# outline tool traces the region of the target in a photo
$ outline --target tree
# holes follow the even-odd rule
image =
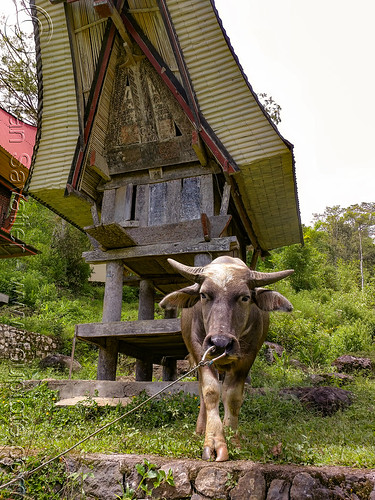
[[[9,112],[15,115],[19,118],[36,126],[37,116],[38,92],[36,69],[36,60],[33,33],[28,33],[22,29],[19,13],[22,11],[31,16],[30,7],[26,4],[25,0],[13,0],[15,7],[14,25],[12,22],[13,16],[9,16],[7,19],[2,15],[0,30],[0,95],[2,106]]]
[[[329,256],[330,262],[337,267],[340,261],[349,263],[355,261],[359,263],[361,282],[361,289],[364,290],[365,280],[365,271],[373,275],[375,263],[375,247],[373,237],[375,234],[375,203],[361,203],[360,205],[356,204],[347,208],[343,208],[339,206],[327,207],[322,215],[315,214],[315,229],[324,233],[327,235],[327,245],[326,250]]]
[[[363,237],[372,237],[375,233],[375,203],[362,203],[361,205],[355,204],[346,209],[344,213],[344,220],[349,223],[358,236],[358,247],[360,263],[361,281],[361,290],[364,291],[364,281],[363,262],[364,258],[363,245]]]
[[[272,97],[273,96],[267,97],[269,96],[265,93],[259,93],[258,96],[265,110],[271,119],[276,125],[280,123],[281,121],[281,112],[282,108],[276,103]]]

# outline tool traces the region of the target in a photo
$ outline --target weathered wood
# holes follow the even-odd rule
[[[167,223],[167,185],[163,182],[164,183],[150,184],[150,193],[148,225],[153,226]]]
[[[231,219],[231,215],[221,216],[214,216],[209,218],[203,213],[200,220],[195,220],[157,226],[136,227],[137,221],[124,221],[124,224],[130,224],[125,227],[117,223],[105,225],[91,226],[86,227],[85,231],[102,245],[102,247],[107,249],[128,247],[136,245],[146,245],[162,243],[167,239],[170,243],[175,242],[181,242],[185,240],[199,240],[204,236],[207,242],[211,239],[220,237],[226,229]]]
[[[208,265],[210,262],[211,264],[212,259],[211,255],[208,253],[202,253],[194,256],[194,266],[198,267],[202,267]]]
[[[139,226],[143,227],[148,225],[149,201],[149,189],[150,187],[148,183],[147,185],[137,185],[136,190],[135,219],[139,221]]]
[[[193,130],[192,133],[192,147],[196,154],[198,159],[203,167],[207,166],[208,161],[207,154],[203,141],[201,139],[197,130]]]
[[[153,363],[147,360],[141,359],[137,359],[136,363],[135,372],[135,377],[136,381],[152,381],[153,369]]]
[[[115,211],[114,218],[116,222],[120,222],[132,219],[131,218],[131,214],[133,193],[133,183],[128,184],[123,186],[117,189],[116,188],[115,205]]]
[[[91,204],[91,212],[94,226],[95,225],[99,225],[100,223],[99,217],[97,204],[95,202],[92,206]]]
[[[203,233],[203,234],[205,241],[210,241],[211,239],[211,226],[210,221],[206,214],[202,212],[201,217],[201,222]]]
[[[213,177],[211,174],[209,175],[200,176],[200,198],[201,212],[206,214],[209,216],[214,216],[214,198],[213,181]]]
[[[91,168],[102,177],[105,181],[109,181],[111,179],[109,173],[108,165],[106,160],[100,153],[95,150],[92,150],[90,154],[89,163]]]
[[[223,190],[220,211],[220,215],[225,215],[228,213],[229,203],[230,199],[231,187],[229,183],[225,183]]]
[[[181,220],[188,220],[199,219],[201,214],[200,203],[200,177],[194,177],[190,178],[183,179],[182,183],[181,200]]]
[[[154,320],[154,313],[155,291],[152,281],[148,280],[143,280],[140,282],[139,293],[139,297],[138,320]],[[151,381],[153,368],[152,363],[147,362],[138,359],[136,363],[136,381]]]
[[[257,261],[259,256],[261,252],[259,249],[254,249],[252,255],[250,266],[250,269],[255,270],[256,268]]]
[[[208,242],[196,241],[190,241],[174,243],[168,243],[151,245],[137,246],[126,248],[110,250],[105,252],[99,249],[82,253],[87,263],[96,263],[112,261],[120,259],[123,260],[144,258],[146,257],[175,256],[178,260],[178,256],[184,254],[193,254],[205,252],[212,253],[227,253],[239,248],[238,239],[234,236],[229,237],[216,238]]]
[[[166,208],[167,216],[167,223],[175,223],[179,222],[180,218],[181,208],[181,179],[174,180],[166,182],[167,188],[167,204]],[[171,241],[169,231],[168,234],[168,241]]]
[[[173,358],[169,357],[165,357],[163,361],[162,367],[162,380],[165,381],[173,381],[177,379],[177,360]]]
[[[160,319],[156,320],[152,319],[132,321],[113,321],[104,323],[89,323],[77,325],[77,337],[91,338],[98,337],[102,337],[123,338],[125,341],[127,337],[144,337],[146,342],[152,337],[167,336],[173,337],[181,335],[181,323],[179,318],[173,318],[169,319]],[[152,311],[154,307],[154,303],[152,300]]]
[[[103,316],[102,318],[103,324],[110,322],[121,320],[122,299],[123,277],[124,268],[122,261],[117,261],[107,262],[105,291],[103,305]],[[111,338],[106,339],[105,347],[100,348],[97,371],[97,380],[116,380],[116,375],[118,352],[118,340]],[[78,328],[77,333],[78,336]]]
[[[189,141],[183,136],[180,136],[159,142],[155,141],[141,144],[129,144],[121,146],[117,146],[115,150],[110,150],[108,154],[109,172],[111,176],[129,172],[137,172],[141,170],[148,170],[152,164],[152,168],[171,166],[192,162],[196,162],[196,156],[194,152],[190,147]]]
[[[101,213],[101,223],[106,224],[114,222],[115,206],[116,189],[111,189],[113,190],[104,191],[103,196],[102,206]]]
[[[172,381],[177,379],[177,360],[173,358],[169,357],[165,357],[163,360],[162,381]],[[177,308],[172,309],[165,309],[164,314],[165,319],[177,318]]]
[[[118,223],[114,223],[104,225],[100,224],[96,226],[89,226],[84,228],[87,234],[88,234],[101,244],[103,247],[108,249],[130,247],[136,245],[136,243],[129,235]]]
[[[191,163],[185,163],[163,168],[163,181],[175,180],[190,177],[205,175],[207,174],[208,168],[204,168],[197,162],[193,162]],[[116,189],[121,186],[130,182],[138,186],[148,184],[150,183],[150,176],[147,170],[134,173],[126,173],[117,176],[107,183],[96,187],[99,192],[112,189]],[[209,171],[218,175],[221,171],[216,162],[209,160]]]

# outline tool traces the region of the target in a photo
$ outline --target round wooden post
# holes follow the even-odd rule
[[[162,377],[162,381],[173,381],[177,379],[177,360],[170,357],[166,357],[163,362]],[[172,318],[177,318],[177,308],[172,309],[166,309],[163,316],[167,319]]]
[[[139,299],[138,320],[149,320],[154,319],[154,308],[155,294],[153,282],[149,280],[141,280],[139,288]],[[136,381],[152,381],[152,376],[153,366],[151,362],[141,360],[137,360],[136,365]]]
[[[124,267],[122,261],[109,261],[106,265],[106,278],[102,322],[105,323],[121,320],[122,298]],[[99,351],[99,355],[97,371],[97,380],[116,380],[116,373],[118,354],[118,340],[107,337],[105,340],[105,346],[101,347]]]

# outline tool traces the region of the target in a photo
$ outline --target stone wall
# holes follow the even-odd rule
[[[10,359],[13,361],[31,361],[35,359],[41,359],[50,354],[56,351],[57,347],[56,341],[47,336],[15,328],[9,325],[0,324],[0,359]]]
[[[163,484],[154,490],[148,499],[201,500],[375,500],[375,469],[355,469],[344,467],[327,467],[287,466],[255,463],[250,461],[232,461],[221,463],[210,463],[197,460],[171,459],[153,456],[114,454],[108,455],[98,454],[67,455],[64,460],[68,471],[77,474],[81,479],[77,493],[68,498],[80,499],[83,490],[87,500],[111,500],[121,498],[126,485],[136,491],[134,498],[145,499],[145,494],[141,490],[137,490],[141,477],[136,470],[136,464],[143,464],[145,458],[167,473],[172,469],[175,486]],[[19,462],[20,449],[2,448],[0,452],[0,471],[6,467],[10,468]],[[151,480],[148,487],[152,488]]]

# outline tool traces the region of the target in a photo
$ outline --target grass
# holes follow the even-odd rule
[[[358,377],[347,389],[354,393],[354,401],[352,406],[329,417],[324,417],[306,410],[297,400],[278,397],[278,388],[309,384],[305,373],[291,367],[284,360],[269,367],[260,357],[255,364],[252,377],[252,385],[267,387],[264,395],[253,391],[247,395],[241,410],[239,432],[241,440],[241,448],[229,445],[230,459],[242,459],[283,464],[336,465],[375,468],[375,447],[374,442],[375,424],[373,420],[375,379]],[[20,446],[26,449],[42,449],[45,454],[52,455],[59,452],[125,412],[123,408],[98,407],[93,400],[88,408],[83,405],[67,408],[56,408],[54,404],[58,395],[44,385],[28,390],[10,383],[9,364],[3,363],[0,375],[2,382],[0,396],[0,432],[2,445]],[[154,454],[173,457],[200,458],[203,441],[202,437],[194,434],[195,422],[199,409],[199,398],[181,393],[177,395],[166,395],[159,400],[150,402],[136,413],[115,424],[82,445],[76,450],[80,452],[131,453]],[[130,404],[130,408],[141,401],[146,396],[138,396]]]

